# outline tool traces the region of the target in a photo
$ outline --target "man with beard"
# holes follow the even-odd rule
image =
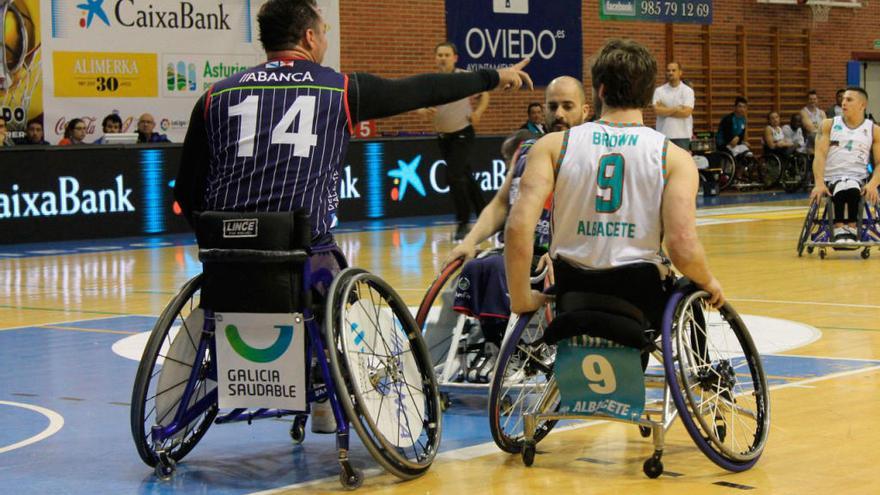
[[[446,261],[462,258],[466,261],[459,278],[455,294],[454,310],[480,319],[481,330],[487,342],[499,347],[510,313],[510,306],[502,253],[475,259],[476,246],[503,229],[509,211],[518,196],[519,181],[524,172],[529,151],[537,141],[537,137],[523,141],[514,154],[505,180],[494,197],[481,213],[474,227],[450,253]],[[584,122],[588,116],[590,108],[581,82],[570,76],[561,76],[550,82],[545,91],[545,127],[552,132],[565,131]],[[550,243],[550,202],[552,198],[548,196],[545,202],[543,215],[534,232],[534,255],[532,267],[539,272],[548,261],[545,256]],[[491,352],[484,352],[484,360],[477,359],[468,381],[485,382],[493,365]]]

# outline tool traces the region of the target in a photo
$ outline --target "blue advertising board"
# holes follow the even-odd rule
[[[459,58],[457,67],[469,70],[507,67],[525,58],[532,59],[527,70],[537,86],[545,86],[555,77],[566,75],[581,79],[583,74],[582,32],[581,25],[581,0],[555,0],[551,2],[540,0],[446,0],[446,18],[448,39],[457,46]]]
[[[600,20],[609,20],[642,21],[669,23],[686,23],[711,24],[713,16],[712,0],[600,0]]]

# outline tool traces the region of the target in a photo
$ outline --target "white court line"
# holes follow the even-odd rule
[[[10,327],[8,328],[0,327],[0,332],[5,331],[15,330],[39,327],[49,325],[67,325],[71,323],[77,323],[86,321],[90,322],[94,320],[102,320],[130,316],[132,315],[112,315],[100,317],[80,319],[72,321],[68,320],[45,323],[37,323],[28,325],[24,325],[16,327]]]
[[[61,415],[51,410],[38,406],[16,402],[0,401],[0,405],[6,405],[15,407],[19,407],[37,412],[45,416],[49,419],[49,425],[40,433],[29,438],[8,446],[0,447],[0,454],[21,448],[40,441],[58,432],[64,426],[64,420]]]
[[[840,307],[875,309],[880,309],[880,305],[845,304],[843,303],[830,303],[810,301],[777,300],[738,298],[728,298],[728,300],[742,302],[766,303],[771,304],[782,304],[805,305],[818,305]]]
[[[438,459],[449,460],[468,460],[487,455],[501,452],[493,441],[486,443],[442,453],[437,456]],[[786,388],[805,388],[808,384],[826,380],[839,378],[866,372],[880,370],[880,366],[859,369],[846,371],[799,381],[770,386],[768,390],[776,390]],[[254,492],[248,495],[271,495],[328,482],[340,478],[336,475],[319,479],[258,492]],[[583,423],[551,430],[551,434],[605,424],[609,424],[612,422],[599,420],[591,420]],[[364,475],[381,473],[385,471],[380,468],[372,468],[364,471]],[[812,356],[816,359],[847,359],[845,358],[829,358]]]

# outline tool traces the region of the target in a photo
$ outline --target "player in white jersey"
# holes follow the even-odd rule
[[[704,251],[697,237],[694,198],[697,194],[698,178],[695,164],[689,153],[670,143],[662,134],[643,126],[642,108],[650,105],[657,71],[656,60],[643,46],[628,40],[612,40],[602,48],[591,68],[595,107],[601,116],[599,121],[577,126],[566,132],[554,132],[540,139],[529,153],[527,167],[520,184],[520,196],[512,208],[506,230],[507,245],[505,255],[512,311],[521,313],[537,309],[543,304],[545,296],[529,287],[529,266],[532,254],[532,233],[548,194],[553,194],[552,238],[550,254],[553,259],[557,290],[560,295],[570,290],[598,293],[622,298],[641,309],[654,328],[658,328],[668,291],[660,253],[663,240],[671,260],[682,273],[710,293],[712,305],[720,306],[724,301],[722,288],[708,268]]]
[[[857,242],[856,227],[860,192],[870,204],[877,203],[880,178],[875,166],[880,162],[880,128],[871,120],[864,117],[869,95],[860,87],[850,87],[844,94],[842,105],[843,115],[822,121],[817,143],[813,169],[816,184],[810,196],[811,203],[817,201],[824,195],[831,195],[834,208],[834,238],[840,242]],[[872,179],[868,181],[868,162],[873,152],[875,168]]]

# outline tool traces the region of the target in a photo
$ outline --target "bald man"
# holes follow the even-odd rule
[[[148,143],[171,142],[166,135],[154,132],[155,125],[156,123],[154,117],[148,113],[144,113],[139,118],[137,123],[138,143]]]
[[[473,228],[449,254],[446,261],[462,258],[466,261],[456,288],[453,309],[461,313],[480,318],[481,329],[486,341],[500,346],[510,310],[503,256],[495,255],[474,260],[476,246],[503,229],[509,211],[518,195],[519,181],[524,172],[528,153],[537,140],[537,137],[523,141],[512,157],[510,168],[501,187],[491,201],[483,210]],[[564,131],[585,122],[590,110],[581,81],[568,76],[561,76],[550,82],[545,91],[545,128],[552,132]],[[550,217],[549,202],[534,232],[535,254],[533,266],[537,270],[542,269],[546,259],[540,260],[549,247],[550,239],[549,223]],[[469,381],[481,382],[486,379],[492,363],[487,361],[481,365],[478,372],[472,372]]]

